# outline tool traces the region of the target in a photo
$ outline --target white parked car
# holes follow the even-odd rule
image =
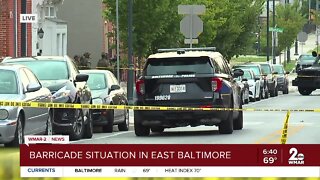
[[[258,77],[256,77],[255,73],[250,69],[241,69],[244,71],[243,80],[247,80],[247,81],[249,85],[249,97],[251,102],[259,101],[260,99],[260,78]]]

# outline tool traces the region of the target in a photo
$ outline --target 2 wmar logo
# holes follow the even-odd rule
[[[288,161],[288,163],[293,165],[295,164],[300,165],[304,164],[304,154],[298,152],[297,148],[290,148],[289,153],[291,155]]]

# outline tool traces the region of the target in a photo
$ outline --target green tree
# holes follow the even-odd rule
[[[153,53],[159,48],[166,48],[188,46],[182,44],[184,37],[179,31],[179,24],[183,17],[182,15],[178,15],[177,9],[179,4],[202,4],[206,6],[206,10],[205,14],[200,16],[204,23],[204,31],[199,37],[199,44],[194,46],[215,46],[223,55],[229,59],[235,55],[245,54],[248,48],[253,48],[255,37],[253,33],[257,26],[257,20],[262,10],[263,4],[265,0],[247,0],[237,1],[221,0],[217,1],[207,0],[178,0],[174,1],[170,0],[135,0],[133,10],[133,40],[134,56],[138,57],[138,62],[141,62],[148,54]],[[120,21],[120,34],[122,45],[122,49],[126,49],[127,45],[127,1],[119,1]],[[105,13],[105,17],[115,23],[115,0],[103,0],[107,7]]]
[[[179,25],[180,17],[177,13],[177,8],[180,1],[162,0],[135,0],[133,4],[133,44],[134,56],[138,58],[138,64],[149,54],[153,53],[159,48],[167,48],[176,46],[180,46],[182,36],[179,32]],[[122,44],[122,49],[127,49],[127,33],[128,29],[127,22],[127,1],[119,1],[119,10],[120,14],[119,21],[120,36]],[[105,13],[105,17],[109,20],[115,24],[116,20],[116,5],[114,0],[105,0],[103,1],[107,6]]]
[[[297,0],[296,0],[294,4],[287,4],[283,5],[281,4],[277,6],[276,11],[277,16],[276,17],[276,22],[277,26],[282,28],[284,29],[283,33],[278,33],[278,49],[281,51],[285,49],[287,47],[291,47],[291,46],[295,40],[297,35],[302,29],[303,25],[307,22],[307,19],[303,17],[300,10],[299,9],[299,5]]]

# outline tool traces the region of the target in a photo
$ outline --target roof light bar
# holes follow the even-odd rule
[[[199,48],[180,48],[164,49],[158,49],[159,54],[160,53],[167,52],[175,52],[190,51],[216,51],[216,47],[201,47]]]

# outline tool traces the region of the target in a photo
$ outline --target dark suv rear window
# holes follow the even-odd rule
[[[148,59],[148,61],[146,65],[145,74],[146,75],[170,75],[191,74],[205,74],[212,73],[214,72],[210,62],[209,57],[182,57],[180,58],[166,58],[152,59]]]

